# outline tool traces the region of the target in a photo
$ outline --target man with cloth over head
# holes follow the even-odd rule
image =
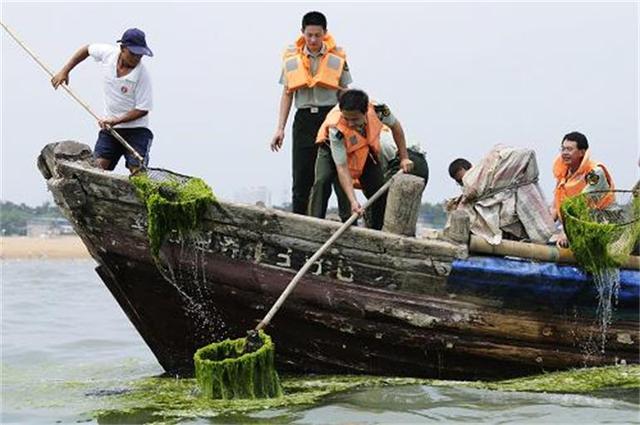
[[[535,152],[531,149],[497,144],[474,166],[464,158],[455,159],[449,166],[449,174],[461,188],[463,194],[446,202],[446,209],[449,213],[455,210],[464,212],[469,218],[471,233],[482,238],[490,244],[497,245],[506,239],[523,241],[527,240],[542,244],[547,243],[556,230],[542,191],[538,183],[539,174]],[[445,230],[452,226],[451,213],[445,226]]]
[[[339,89],[347,87],[352,80],[346,60],[346,55],[327,31],[327,19],[321,12],[312,11],[304,15],[302,22],[302,34],[295,43],[287,48],[283,56],[283,66],[280,82],[284,86],[280,102],[278,124],[270,146],[272,151],[279,151],[282,147],[285,135],[284,131],[291,106],[294,101],[297,109],[293,125],[292,164],[292,211],[298,214],[307,214],[309,194],[314,181],[314,167],[317,149],[315,139],[318,131],[327,114],[337,102],[337,93]],[[336,190],[339,203],[342,207],[342,215],[349,216],[348,199]],[[336,189],[338,182],[333,182]]]
[[[50,81],[55,89],[61,84],[68,84],[70,72],[80,63],[90,56],[100,63],[103,71],[103,85],[105,105],[105,117],[99,120],[100,131],[94,150],[94,156],[99,167],[105,170],[113,170],[124,154],[127,168],[133,173],[142,166],[108,130],[108,126],[113,128],[144,158],[145,166],[148,162],[153,135],[148,127],[149,123],[148,113],[152,108],[152,89],[149,74],[141,62],[142,56],[154,56],[147,45],[144,31],[136,28],[130,28],[125,31],[121,39],[117,41],[121,46],[102,44],[91,44],[83,46],[72,56],[68,62]]]

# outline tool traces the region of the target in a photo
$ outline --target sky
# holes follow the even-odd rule
[[[372,99],[386,103],[403,125],[409,144],[419,143],[426,153],[431,175],[422,201],[439,202],[459,191],[447,173],[448,163],[460,156],[476,162],[497,142],[536,150],[542,190],[551,202],[554,183],[550,168],[564,134],[576,130],[588,136],[593,157],[609,166],[618,188],[629,189],[638,180],[639,122],[638,66],[639,30],[638,3],[507,3],[330,3],[326,2],[266,3],[26,3],[1,2],[1,18],[52,70],[57,71],[80,46],[93,42],[114,43],[127,27],[143,28],[155,57],[143,59],[152,77],[154,101],[149,123],[155,135],[149,165],[204,178],[220,198],[232,200],[235,192],[257,186],[267,186],[274,204],[291,201],[291,111],[283,150],[275,154],[268,148],[276,127],[281,87],[278,83],[282,50],[300,34],[300,19],[306,11],[319,10],[327,15],[329,30],[345,50],[355,87],[367,91]],[[73,139],[94,146],[98,128],[91,116],[61,90],[53,91],[46,73],[1,29],[1,199],[35,206],[52,199],[36,166],[37,155],[47,143]],[[69,86],[101,115],[103,105],[99,67],[89,58],[72,72]],[[126,173],[122,161],[115,172]]]

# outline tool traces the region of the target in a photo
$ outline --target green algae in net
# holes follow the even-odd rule
[[[137,195],[146,203],[148,215],[148,233],[152,254],[157,257],[161,246],[167,235],[173,231],[177,231],[182,237],[197,228],[203,214],[216,200],[211,188],[200,178],[190,178],[185,181],[174,180],[154,181],[145,174],[131,176],[131,182],[136,188]]]
[[[599,210],[591,207],[590,198],[586,193],[565,199],[561,207],[564,229],[570,242],[570,246],[579,264],[589,273],[598,273],[606,269],[619,267],[625,262],[637,241],[640,234],[640,197],[632,196],[630,201],[621,207],[615,207],[609,210]],[[616,191],[616,196],[619,197],[630,192]]]
[[[271,398],[283,396],[282,389],[274,362],[275,349],[271,338],[261,330],[258,335],[262,343],[260,348],[252,352],[245,352],[247,338],[229,339],[208,345],[197,350],[194,357],[196,380],[202,395],[208,398],[217,399],[244,399]]]

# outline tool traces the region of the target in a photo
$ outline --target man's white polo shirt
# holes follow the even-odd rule
[[[90,56],[102,65],[105,112],[106,117],[118,117],[134,109],[146,111],[152,111],[152,91],[150,77],[145,67],[141,62],[125,76],[117,78],[117,62],[121,47],[105,44],[91,44],[88,49]],[[141,118],[114,126],[118,128],[148,127],[149,119],[147,114]]]

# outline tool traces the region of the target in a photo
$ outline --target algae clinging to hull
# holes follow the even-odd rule
[[[138,196],[144,201],[147,208],[148,218],[148,235],[152,254],[157,257],[161,246],[167,235],[173,231],[177,231],[180,235],[184,235],[197,228],[202,216],[209,206],[215,203],[216,199],[210,187],[202,180],[198,178],[191,178],[183,183],[169,180],[160,182],[152,180],[146,174],[132,176],[131,183],[136,187]]]

